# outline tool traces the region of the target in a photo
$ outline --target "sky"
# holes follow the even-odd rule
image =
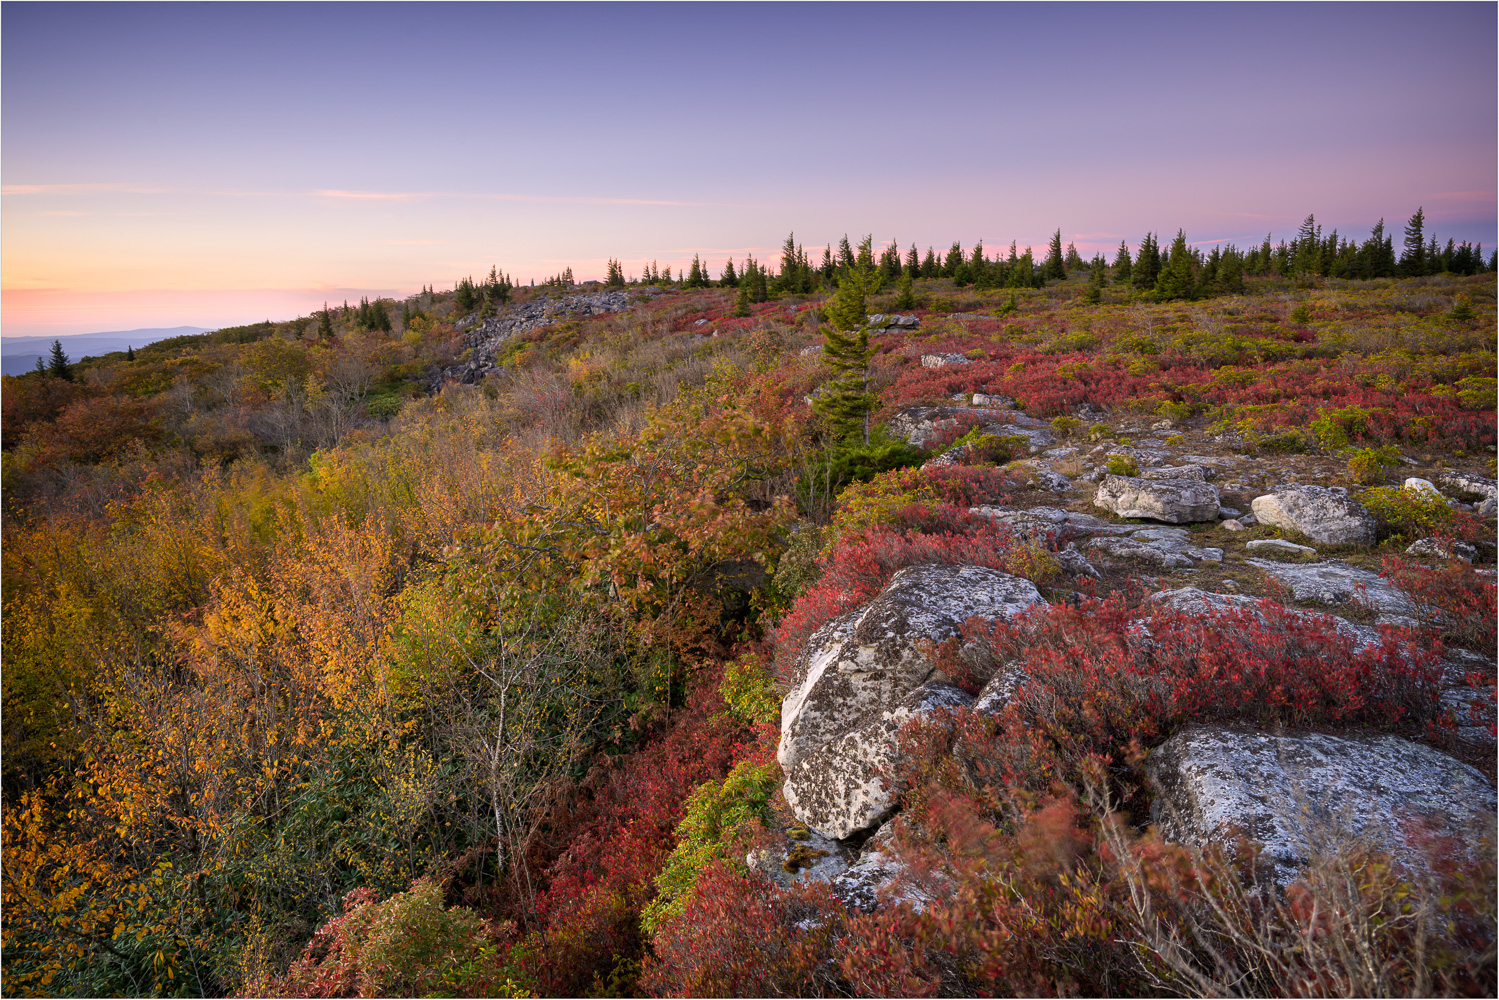
[[[920,247],[1044,245],[1057,228],[1086,257],[1152,233],[1247,245],[1294,235],[1308,212],[1325,228],[1362,240],[1381,217],[1396,234],[1419,205],[1432,235],[1499,245],[1496,215],[1496,4],[1195,4],[45,4],[6,2],[0,8],[0,321],[7,336],[286,319],[361,296],[400,296],[499,268],[524,283],[571,268],[578,279],[603,278],[609,257],[634,276],[651,259],[677,270],[698,253],[716,276],[726,257],[775,259],[789,231],[815,256],[845,235]]]

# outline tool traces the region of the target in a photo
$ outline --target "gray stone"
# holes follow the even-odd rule
[[[1015,402],[1012,398],[996,394],[974,393],[971,399],[972,406],[980,407],[1008,408],[1013,406]]]
[[[1445,499],[1435,485],[1427,479],[1416,477],[1408,477],[1403,481],[1402,489],[1411,491],[1432,497]]]
[[[1045,604],[1032,582],[984,567],[930,564],[903,568],[874,600],[833,620],[812,634],[795,665],[791,692],[784,698],[778,761],[789,771],[801,757],[828,744],[879,714],[893,709],[906,694],[930,682],[946,681],[922,647],[925,642],[939,642],[955,634],[968,617],[1010,618],[1033,604]]]
[[[1219,511],[1219,517],[1226,520],[1239,518],[1244,513],[1235,508],[1226,506],[1220,506]]]
[[[1195,726],[1173,736],[1150,754],[1146,771],[1160,790],[1151,811],[1165,838],[1193,845],[1215,844],[1232,850],[1240,832],[1263,845],[1262,859],[1270,865],[1276,882],[1287,885],[1314,857],[1343,852],[1354,837],[1370,841],[1409,869],[1420,871],[1426,862],[1416,843],[1420,835],[1407,824],[1412,820],[1471,843],[1494,829],[1495,790],[1481,772],[1432,748],[1390,736],[1335,736],[1313,732],[1276,735],[1240,727]]]
[[[787,768],[783,795],[794,816],[826,837],[841,839],[880,823],[894,811],[899,792],[890,775],[896,760],[896,741],[899,728],[915,718],[940,719],[948,711],[973,704],[973,697],[946,683],[929,683],[907,694],[893,709],[875,714],[867,713],[863,723],[800,758]]]
[[[1230,531],[1236,532],[1245,530],[1245,525],[1240,520],[1233,518],[1229,518],[1221,522],[1220,526]]]
[[[1095,516],[1054,507],[1013,508],[986,505],[969,508],[971,513],[987,516],[1006,525],[1020,537],[1029,541],[1051,541],[1063,535],[1074,536],[1089,536],[1097,534],[1110,534],[1123,535],[1139,529],[1139,525],[1123,525],[1101,519]]]
[[[746,864],[752,870],[761,872],[783,887],[812,881],[831,882],[847,871],[854,859],[846,846],[811,829],[788,831],[781,831],[772,845],[760,847],[746,854]]]
[[[1406,554],[1420,558],[1437,558],[1449,560],[1457,560],[1471,564],[1477,556],[1477,549],[1471,544],[1461,541],[1448,541],[1430,537],[1426,537],[1418,540],[1406,548]]]
[[[1478,516],[1486,518],[1494,517],[1499,508],[1499,502],[1493,498],[1489,498],[1480,502],[1474,507],[1474,511]]]
[[[921,366],[927,368],[938,368],[953,365],[963,365],[969,363],[969,359],[960,354],[952,353],[923,354],[920,359]]]
[[[1306,546],[1279,539],[1256,539],[1245,542],[1246,549],[1259,552],[1278,553],[1299,557],[1315,558],[1317,554],[1316,549]]]
[[[1219,495],[1216,488],[1199,479],[1176,479],[1150,480],[1125,476],[1109,475],[1104,478],[1094,499],[1095,505],[1112,511],[1122,517],[1147,518],[1175,524],[1216,520],[1219,507]]]
[[[867,325],[872,329],[913,329],[920,326],[920,318],[914,315],[897,315],[875,314],[868,317]]]
[[[1308,564],[1279,562],[1248,558],[1247,563],[1263,570],[1273,578],[1291,588],[1295,601],[1328,604],[1344,604],[1357,599],[1379,614],[1399,619],[1391,624],[1405,624],[1416,610],[1407,598],[1376,573],[1351,566],[1336,560]]]
[[[1499,499],[1499,486],[1495,480],[1474,474],[1455,470],[1446,470],[1438,475],[1438,481],[1453,491],[1459,499],[1475,501],[1483,499],[1492,500]]]
[[[1052,432],[1047,422],[1012,411],[998,413],[991,409],[936,406],[916,406],[907,408],[894,415],[886,424],[892,436],[906,440],[915,447],[923,448],[942,431],[957,427],[960,419],[970,420],[982,433],[1025,438],[1032,450],[1039,450],[1055,444]]]
[[[1197,463],[1181,466],[1166,466],[1143,468],[1140,473],[1140,478],[1155,480],[1190,479],[1201,481],[1205,481],[1213,477],[1217,472]]]
[[[1255,498],[1252,502],[1253,512],[1261,523],[1299,532],[1319,545],[1373,545],[1376,535],[1376,522],[1372,515],[1358,502],[1348,499],[1346,489],[1309,486],[1292,486],[1280,491]]]
[[[1055,553],[1057,560],[1064,572],[1073,577],[1084,576],[1096,579],[1100,578],[1100,573],[1078,550],[1075,542],[1069,541],[1064,548]]]
[[[1184,528],[1142,527],[1125,536],[1091,538],[1082,547],[1087,554],[1099,557],[1109,562],[1140,562],[1168,569],[1187,569],[1199,562],[1223,562],[1223,549],[1215,547],[1199,547],[1191,544],[1191,534]]]

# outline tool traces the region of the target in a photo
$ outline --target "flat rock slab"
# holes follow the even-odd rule
[[[924,448],[940,432],[957,426],[961,418],[972,423],[983,433],[1026,438],[1033,450],[1049,448],[1056,442],[1049,423],[1015,411],[1006,411],[987,408],[936,406],[916,406],[903,409],[886,422],[892,436],[906,440],[915,447]]]
[[[1193,845],[1217,844],[1231,849],[1239,832],[1264,845],[1262,859],[1271,865],[1276,882],[1287,885],[1314,856],[1338,852],[1352,838],[1366,838],[1415,871],[1425,866],[1417,844],[1423,827],[1454,835],[1467,844],[1495,828],[1496,791],[1480,772],[1433,748],[1391,736],[1335,736],[1311,732],[1276,735],[1239,727],[1198,725],[1173,736],[1149,755],[1146,771],[1160,789],[1151,813],[1166,838]]]
[[[1187,529],[1153,525],[1121,524],[1087,514],[1046,506],[1025,509],[994,506],[971,507],[969,512],[990,517],[1007,526],[1023,539],[1057,545],[1065,541],[1068,545],[1057,555],[1064,569],[1073,575],[1097,575],[1088,558],[1120,562],[1140,562],[1164,568],[1187,568],[1201,562],[1222,562],[1222,548],[1194,545]],[[1082,546],[1068,554],[1074,539],[1086,539]]]
[[[1107,474],[1100,485],[1093,503],[1122,517],[1151,519],[1173,524],[1216,521],[1220,505],[1218,489],[1199,478],[1150,479]]]
[[[1406,624],[1417,611],[1407,597],[1374,572],[1354,567],[1336,560],[1314,563],[1286,563],[1253,558],[1245,560],[1290,588],[1296,601],[1332,605],[1349,603],[1357,600],[1367,603],[1377,614],[1401,619],[1390,624]]]
[[[914,719],[942,720],[948,711],[972,704],[974,698],[950,684],[927,684],[907,695],[894,709],[879,713],[834,740],[800,757],[787,771],[783,794],[793,814],[810,828],[827,837],[841,839],[880,824],[894,811],[899,792],[890,775],[896,760],[896,738],[900,727]]]
[[[1363,505],[1348,498],[1346,489],[1311,486],[1291,486],[1282,490],[1255,498],[1252,502],[1252,510],[1259,522],[1287,530],[1297,531],[1319,545],[1373,545],[1376,539],[1376,521]]]
[[[1315,558],[1317,554],[1316,549],[1280,539],[1255,539],[1245,543],[1246,550],[1272,554],[1280,554],[1297,557]]]
[[[1499,484],[1494,480],[1471,473],[1449,470],[1441,473],[1438,477],[1439,482],[1450,489],[1459,499],[1472,501],[1481,500],[1499,500]]]
[[[954,636],[963,622],[972,617],[1011,618],[1032,605],[1045,603],[1031,581],[985,567],[930,564],[908,567],[896,573],[884,590],[869,603],[834,619],[811,636],[793,671],[795,686],[782,702],[782,735],[777,758],[788,772],[802,756],[827,745],[877,714],[893,709],[906,694],[929,682],[946,681],[922,646]]]

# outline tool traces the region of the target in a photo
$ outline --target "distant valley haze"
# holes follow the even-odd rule
[[[147,328],[131,330],[56,336],[0,336],[0,365],[5,375],[17,375],[33,369],[39,358],[45,363],[54,340],[59,341],[70,361],[76,362],[87,356],[97,356],[124,350],[131,347],[139,348],[163,339],[207,332],[206,328],[194,326],[180,326],[168,328]]]

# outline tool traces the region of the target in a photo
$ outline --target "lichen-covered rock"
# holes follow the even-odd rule
[[[1461,541],[1427,537],[1418,540],[1406,548],[1405,553],[1419,558],[1457,560],[1471,564],[1477,556],[1477,549],[1471,544]]]
[[[1018,536],[1027,540],[1049,541],[1063,537],[1082,537],[1104,534],[1124,535],[1134,530],[1139,526],[1117,524],[1092,515],[1046,506],[1023,508],[983,505],[970,508],[970,513],[985,515],[1007,526]]]
[[[1215,475],[1216,471],[1197,463],[1178,466],[1168,466],[1148,467],[1141,470],[1139,478],[1154,480],[1189,479],[1201,481],[1206,481]]]
[[[1033,451],[1048,448],[1055,443],[1049,423],[1019,412],[979,408],[939,406],[913,406],[902,410],[889,419],[886,426],[892,436],[906,440],[915,447],[924,448],[942,431],[957,427],[961,419],[975,426],[983,433],[1013,437],[1025,437]]]
[[[1470,473],[1447,469],[1438,476],[1438,482],[1452,490],[1459,499],[1473,501],[1499,499],[1499,484],[1494,480]]]
[[[1348,498],[1346,489],[1339,487],[1293,486],[1280,491],[1255,498],[1252,502],[1253,513],[1261,523],[1299,532],[1320,545],[1372,545],[1376,538],[1376,521],[1362,504]]]
[[[1296,557],[1316,558],[1317,554],[1316,549],[1281,539],[1254,539],[1245,543],[1245,548],[1250,551],[1255,551],[1267,554],[1279,554]]]
[[[1344,604],[1355,600],[1368,605],[1378,615],[1409,619],[1417,611],[1408,598],[1377,573],[1351,566],[1336,560],[1314,563],[1287,563],[1258,559],[1247,559],[1247,563],[1260,569],[1291,589],[1294,599],[1300,602],[1330,604]],[[1390,624],[1409,624],[1409,621],[1391,621]]]
[[[925,368],[938,368],[953,365],[964,365],[969,363],[969,359],[963,355],[954,353],[935,353],[920,356],[920,364]]]
[[[1239,833],[1260,843],[1277,882],[1288,884],[1313,856],[1345,847],[1351,837],[1367,838],[1405,865],[1419,869],[1424,860],[1417,846],[1423,824],[1472,844],[1481,833],[1493,831],[1496,803],[1495,790],[1479,771],[1427,746],[1390,736],[1335,736],[1319,733],[1274,734],[1231,726],[1194,726],[1172,737],[1150,754],[1146,770],[1159,789],[1151,814],[1166,838],[1193,845],[1216,844],[1232,849]]]
[[[946,711],[972,704],[973,698],[952,685],[932,682],[909,693],[891,710],[866,714],[861,724],[848,730],[830,742],[800,756],[787,769],[783,794],[794,815],[810,828],[828,837],[841,839],[882,822],[893,810],[899,794],[890,777],[895,758],[897,731],[914,718],[940,718]]]
[[[803,755],[828,744],[874,715],[892,709],[906,694],[929,682],[947,680],[931,661],[922,644],[947,639],[970,617],[1011,618],[1027,607],[1044,602],[1032,582],[986,567],[931,564],[908,567],[898,572],[882,592],[868,604],[841,615],[812,634],[793,671],[794,688],[783,701],[779,762],[789,771]]]
[[[1223,550],[1217,547],[1195,546],[1191,544],[1191,535],[1186,529],[1158,527],[1139,528],[1124,536],[1092,538],[1084,544],[1083,550],[1086,554],[1111,562],[1139,562],[1167,569],[1189,568],[1200,562],[1223,562]]]
[[[746,857],[746,864],[750,869],[764,874],[780,885],[785,886],[812,881],[831,882],[847,870],[854,860],[847,847],[837,840],[827,837],[807,828],[779,831],[773,843],[750,851]]]
[[[1220,507],[1218,489],[1200,479],[1185,478],[1154,480],[1126,476],[1106,475],[1094,497],[1094,504],[1124,517],[1152,519],[1174,524],[1215,521]]]

